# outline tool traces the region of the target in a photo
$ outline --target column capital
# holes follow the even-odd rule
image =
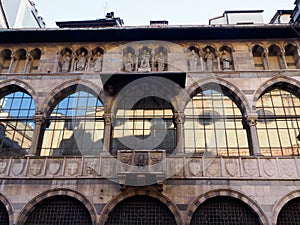
[[[34,116],[33,114],[33,119],[36,125],[37,124],[41,124],[45,123],[46,119],[46,117],[44,113],[42,112],[36,112]]]
[[[175,112],[174,115],[174,119],[176,124],[183,123],[184,123],[185,119],[185,114],[182,112]]]
[[[109,125],[109,127],[112,123],[112,114],[111,113],[107,113],[107,112],[103,114],[103,118],[104,118],[105,125]]]
[[[246,118],[247,125],[251,127],[252,126],[256,126],[258,118],[258,115],[256,114],[249,114],[251,115],[247,115]]]

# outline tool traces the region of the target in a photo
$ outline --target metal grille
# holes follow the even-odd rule
[[[277,225],[296,225],[300,224],[300,198],[296,198],[288,202],[282,209],[279,214],[277,222]]]
[[[267,92],[262,96],[259,99],[257,103],[257,108],[258,118],[257,129],[259,141],[261,152],[264,156],[276,156],[295,155],[299,155],[299,151],[300,147],[296,137],[299,135],[300,123],[300,102],[299,98],[294,95],[290,92],[286,91],[277,88]]]
[[[104,109],[103,105],[97,97],[85,91],[78,91],[66,97],[58,103],[52,112],[44,134],[41,155],[45,156],[78,155],[98,155],[102,149],[102,143],[104,128],[104,124],[103,117]]]
[[[87,225],[92,224],[89,212],[82,203],[75,199],[70,197],[64,196],[52,198],[47,199],[39,205],[36,208],[29,216],[25,224],[28,225],[37,225],[35,224],[44,225]]]
[[[185,152],[188,153],[199,154],[210,153],[214,155],[231,156],[249,156],[249,149],[246,129],[244,129],[242,122],[243,118],[242,113],[233,100],[233,96],[226,96],[226,93],[222,93],[222,89],[218,90],[209,89],[195,95],[187,105],[185,109],[186,120],[184,125],[185,133]]]
[[[168,224],[172,225],[176,224],[175,220],[172,214],[168,208],[159,201],[155,199],[145,196],[137,196],[125,200],[117,205],[115,209],[110,213],[109,218],[106,225],[111,225],[115,224],[122,225],[168,225]]]
[[[0,225],[8,225],[9,223],[9,219],[7,211],[4,205],[2,204],[4,203],[0,203]]]
[[[194,214],[192,218],[191,225],[199,225],[197,224],[206,225],[246,225],[244,224],[251,225],[260,225],[259,219],[257,215],[253,212],[251,210],[249,206],[239,200],[228,197],[216,197],[208,200],[198,207]]]

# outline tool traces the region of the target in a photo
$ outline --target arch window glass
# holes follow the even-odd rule
[[[230,156],[242,156],[249,155],[249,150],[247,138],[247,133],[243,126],[242,122],[243,118],[240,110],[237,106],[229,97],[218,91],[212,90],[206,90],[194,96],[187,105],[185,111],[186,118],[184,123],[185,135],[185,152],[187,153],[198,154]]]
[[[58,197],[51,197],[45,200],[39,204],[35,208],[29,215],[25,225],[33,225],[37,224],[42,225],[56,225],[60,224],[69,225],[90,225],[92,224],[91,220],[91,216],[86,208],[81,202],[76,199],[66,196],[60,196]]]
[[[259,99],[257,103],[257,108],[258,118],[257,129],[261,153],[266,156],[299,155],[299,146],[298,139],[300,123],[300,102],[298,98],[290,92],[277,88],[275,88],[269,91],[268,91],[262,95]]]
[[[102,143],[104,128],[104,124],[103,117],[104,109],[103,105],[97,97],[85,91],[78,91],[68,96],[59,102],[53,110],[47,123],[47,126],[44,133],[41,155],[61,156],[62,155],[98,155],[102,149]]]
[[[243,224],[252,225],[262,225],[259,218],[256,213],[253,212],[250,207],[241,201],[230,197],[214,197],[216,198],[209,199],[199,206],[193,215],[190,225],[195,225],[201,224],[218,225],[228,225],[226,224],[235,225],[239,225]]]
[[[139,225],[143,224],[152,225],[172,225],[176,224],[175,220],[173,215],[166,205],[155,199],[147,196],[137,196],[126,199],[117,205],[114,210],[110,213],[106,225],[121,224]]]
[[[112,138],[112,144],[111,149],[114,154],[119,150],[126,150],[135,149],[142,150],[163,149],[170,153],[176,148],[176,129],[173,120],[173,110],[170,103],[158,97],[152,97],[144,98],[137,102],[132,108],[128,108],[131,96],[130,95],[123,98],[123,102],[119,105],[114,122]],[[130,94],[138,94],[134,92]],[[128,102],[125,102],[127,98]]]
[[[278,216],[277,223],[275,224],[280,225],[291,225],[300,224],[300,198],[296,198],[291,200],[285,205],[284,205],[280,212]]]
[[[25,93],[24,92],[16,91],[1,98],[0,103],[1,108],[0,117],[0,156],[23,156],[29,153],[29,151],[32,141],[34,130],[34,125],[33,116],[35,112],[35,105],[32,97]]]

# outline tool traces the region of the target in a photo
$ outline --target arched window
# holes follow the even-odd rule
[[[169,102],[157,97],[150,97],[144,98],[137,102],[132,108],[128,107],[130,103],[126,102],[126,98],[130,102],[131,95],[127,95],[118,106],[118,107],[114,121],[111,150],[114,155],[119,150],[142,150],[163,149],[170,153],[176,148],[176,131],[173,119],[173,107]],[[132,95],[138,94],[133,91]]]
[[[264,70],[268,69],[268,67],[265,56],[265,52],[263,47],[259,45],[255,45],[252,49],[253,58],[254,62],[255,69],[258,70]]]
[[[277,220],[277,225],[291,225],[300,224],[300,198],[298,197],[299,198],[295,198],[286,203],[283,207],[279,213]]]
[[[44,133],[41,155],[59,156],[64,155],[99,155],[100,151],[102,151],[102,143],[104,128],[103,116],[104,110],[103,105],[97,97],[85,91],[78,91],[68,96],[59,102],[53,110],[47,123],[47,126]]]
[[[7,49],[6,49],[2,51],[1,50],[0,57],[1,71],[2,73],[6,73],[9,72],[9,68],[11,61],[11,51]]]
[[[134,196],[136,197],[131,197],[124,200],[117,205],[110,213],[107,220],[106,225],[122,224],[139,225],[143,224],[152,225],[175,225],[176,223],[173,215],[166,205],[165,205],[158,200],[147,196]]]
[[[41,57],[41,50],[39,49],[35,49],[31,51],[30,52],[29,56],[30,61],[28,65],[27,66],[27,72],[34,73],[36,73],[38,71],[40,59]]]
[[[257,214],[252,211],[250,207],[243,202],[237,199],[229,197],[215,197],[207,200],[197,208],[192,217],[190,225],[206,224],[213,225],[228,225],[226,224],[235,225],[239,225],[243,224],[252,225],[262,225],[259,218]]]
[[[29,215],[25,225],[37,225],[35,224],[44,225],[56,225],[60,224],[69,225],[91,225],[92,223],[90,214],[86,207],[83,204],[83,203],[74,198],[66,196],[58,196],[56,197],[51,197],[44,200],[38,204],[35,208]]]
[[[33,100],[31,96],[24,92],[19,91],[18,92],[16,88],[15,92],[8,94],[1,98],[0,103],[0,156],[23,156],[29,153],[29,150],[31,146],[34,131],[34,127],[33,116],[35,112],[35,105]],[[14,87],[10,87],[11,91],[15,89]]]
[[[27,54],[25,49],[20,49],[16,51],[14,55],[14,63],[12,72],[17,73],[21,73],[25,72],[24,69],[25,69],[26,59],[27,55],[25,54]]]
[[[287,64],[288,69],[295,69],[300,68],[299,61],[299,56],[297,52],[297,47],[291,44],[289,44],[285,46],[285,56]]]
[[[222,90],[216,91],[211,89],[207,89],[194,96],[187,105],[185,109],[185,115],[186,117],[184,125],[185,133],[185,153],[198,154],[229,156],[242,156],[249,155],[249,150],[247,138],[247,133],[242,124],[243,117],[241,111],[237,106]]]
[[[278,84],[264,93],[258,100],[256,108],[257,108],[258,118],[257,129],[261,153],[266,156],[299,155],[299,149],[298,136],[300,131],[299,127],[300,123],[300,103],[299,98],[292,93],[284,90],[283,84]]]
[[[271,45],[269,48],[269,61],[270,69],[273,70],[280,69],[284,69],[283,61],[280,48],[276,45]]]

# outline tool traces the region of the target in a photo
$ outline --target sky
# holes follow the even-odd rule
[[[34,0],[40,16],[43,16],[47,28],[57,27],[55,21],[93,20],[103,18],[107,12],[115,12],[115,17],[121,17],[124,21],[124,26],[149,25],[149,20],[168,20],[170,25],[207,25],[210,19],[222,15],[225,10],[264,10],[264,22],[268,23],[271,19],[278,9],[294,9],[294,4],[295,0],[184,0],[152,0],[148,1],[142,0]]]

